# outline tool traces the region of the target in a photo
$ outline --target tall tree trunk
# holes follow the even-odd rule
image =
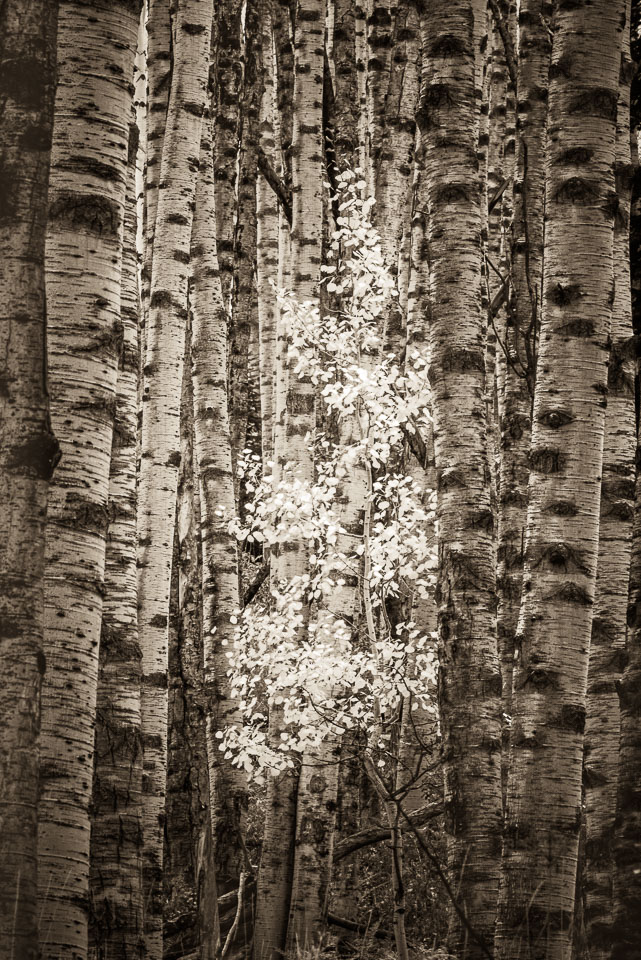
[[[138,641],[136,543],[136,463],[138,354],[139,350],[135,180],[138,133],[135,123],[130,123],[120,300],[122,343],[119,361],[108,506],[109,519],[105,566],[105,590],[100,641],[100,656],[96,716],[95,753],[91,826],[90,871],[91,917],[90,927],[90,954],[97,960],[131,960],[142,955],[142,758],[140,702],[141,680],[141,651]]]
[[[216,734],[227,726],[241,723],[237,702],[231,695],[228,676],[230,665],[225,647],[233,641],[234,629],[232,619],[239,607],[237,541],[228,528],[235,511],[226,371],[227,325],[217,258],[214,166],[211,160],[212,130],[208,121],[202,138],[192,242],[193,274],[190,289],[192,316],[192,362],[195,454],[197,459],[201,517],[204,680],[206,703],[206,739],[210,784],[210,810],[218,889],[221,895],[237,886],[240,874],[247,866],[244,861],[244,840],[247,800],[246,773],[223,758]]]
[[[527,949],[535,960],[570,956],[581,807],[582,760],[589,644],[595,595],[603,439],[613,282],[614,167],[623,3],[602,2],[585,5],[564,5],[558,10],[552,59],[546,163],[546,221],[541,334],[534,403],[523,595],[515,652],[512,745],[496,948],[497,960],[511,960]]]
[[[213,960],[219,939],[215,906],[216,895],[215,870],[212,854],[208,765],[206,743],[206,709],[203,667],[202,603],[202,559],[200,547],[200,504],[197,470],[193,449],[193,392],[191,362],[191,329],[187,329],[181,401],[180,445],[181,459],[178,484],[176,532],[172,573],[169,662],[169,727],[164,876],[163,880],[166,902],[164,921],[164,959],[179,958],[196,950],[202,951],[202,960]]]
[[[215,115],[214,160],[216,189],[217,247],[224,306],[231,319],[231,302],[234,267],[234,215],[236,207],[237,160],[240,132],[240,104],[242,96],[243,67],[242,62],[242,13],[243,3],[239,0],[222,0],[217,4],[215,25],[216,37],[214,63],[216,81],[215,88]]]
[[[0,503],[0,673],[3,679],[0,697],[0,955],[35,960],[38,955],[37,902],[37,802],[39,767],[38,746],[41,684],[46,665],[43,649],[43,585],[47,489],[59,452],[52,432],[48,412],[44,256],[50,152],[54,105],[58,3],[51,0],[8,0],[0,10],[0,365]]]
[[[620,740],[614,846],[615,867],[613,900],[614,924],[611,932],[612,960],[641,960],[641,696],[641,513],[641,482],[640,477],[641,453],[637,439],[636,462],[636,485],[629,587],[629,600],[623,676],[617,686],[620,706]],[[641,5],[638,0],[633,0],[631,15],[631,51],[635,67],[631,92],[631,132],[634,173],[630,233],[633,332],[638,336],[641,329],[640,257],[641,241],[640,190],[641,186],[637,142],[638,129],[641,122],[641,40],[638,33],[641,20]],[[637,353],[636,387],[637,429],[639,406],[639,362]]]
[[[42,694],[42,715],[38,878],[42,956],[48,960],[81,960],[87,956],[88,930],[90,817],[99,645],[104,588],[107,511],[118,351],[123,335],[120,313],[121,260],[133,70],[140,3],[108,1],[89,6],[81,2],[61,2],[58,35],[58,81],[53,138],[47,253],[47,291],[52,423],[63,447],[60,467],[49,492],[45,584],[45,653],[48,668]]]
[[[145,937],[149,960],[159,960],[162,954],[162,858],[167,745],[167,686],[169,597],[179,450],[179,407],[188,294],[188,271],[197,163],[207,84],[213,8],[213,0],[181,0],[177,13],[172,80],[162,158],[159,199],[153,250],[150,308],[144,380],[141,468],[139,483],[138,539],[139,549],[139,625],[143,659],[142,708],[145,807],[143,828],[144,852]]]
[[[322,123],[325,18],[323,0],[298,0],[296,11],[292,143],[292,212],[290,289],[299,302],[318,303],[321,255],[323,158]],[[268,804],[257,892],[255,942],[256,960],[269,960],[284,949],[292,878],[292,849],[297,828],[294,821],[296,777],[290,774],[269,778]],[[278,338],[282,356],[277,385],[277,434],[276,455],[279,465],[277,479],[288,462],[296,478],[304,482],[312,480],[313,468],[307,437],[315,429],[315,390],[309,379],[289,376],[286,349],[286,332],[280,320]],[[287,579],[307,573],[307,543],[292,543],[277,558],[277,575]],[[298,889],[304,889],[307,881],[304,863],[300,861],[295,870]],[[271,736],[278,736],[279,720],[277,707],[270,717]],[[331,785],[324,782],[317,799],[327,790],[332,793]],[[291,935],[295,938],[301,933],[294,922]],[[292,900],[298,901],[296,890],[291,890]],[[309,799],[300,797],[298,801],[307,804]],[[302,829],[302,819],[298,818],[298,826]],[[282,411],[283,425],[278,424]],[[287,46],[281,39],[281,50]]]
[[[630,3],[625,3],[626,14],[620,76],[615,170],[618,205],[614,226],[614,300],[612,308],[611,349],[608,371],[608,402],[605,419],[597,575],[589,661],[584,756],[586,819],[585,880],[585,920],[591,960],[608,960],[612,942],[614,858],[613,850],[620,730],[620,711],[616,686],[621,676],[625,648],[632,524],[634,509],[634,457],[636,441],[634,415],[634,363],[630,347],[632,332],[629,249],[630,173],[630,90],[631,68],[629,41]]]
[[[143,366],[146,340],[146,322],[149,310],[154,241],[156,226],[163,145],[171,85],[172,63],[172,48],[169,0],[146,0],[147,68],[147,90],[145,144],[145,163],[144,244],[141,274],[141,299],[143,330]]]
[[[256,197],[258,120],[260,103],[260,83],[259,64],[260,46],[258,10],[258,0],[250,0],[245,11],[243,50],[243,81],[239,128],[238,177],[236,196],[234,234],[234,276],[232,292],[231,326],[229,342],[229,411],[233,466],[246,444],[249,408],[248,369],[249,344],[254,306],[254,284],[256,265],[257,222]]]
[[[264,474],[270,473],[269,463],[273,460],[277,313],[278,309],[274,287],[278,279],[279,233],[278,201],[275,193],[262,175],[256,178],[256,208],[257,226],[256,249],[256,277],[258,305],[261,433]],[[279,170],[280,146],[276,101],[276,71],[272,19],[272,0],[263,0],[260,12],[261,22],[261,61],[262,91],[260,107],[259,145],[262,152],[275,170]]]
[[[548,75],[551,46],[545,19],[550,13],[550,4],[544,0],[522,0],[519,17],[517,142],[512,233],[511,268],[513,295],[507,310],[504,347],[507,356],[499,352],[500,386],[500,449],[498,517],[497,576],[498,616],[497,629],[502,681],[504,782],[507,775],[510,729],[506,719],[512,715],[512,681],[515,641],[521,597],[528,486],[532,396],[534,388],[536,338],[540,323],[542,270],[543,266],[543,219],[545,176],[545,145]]]
[[[450,877],[458,884],[459,900],[479,936],[491,943],[498,883],[501,819],[500,760],[500,678],[496,646],[492,519],[483,398],[485,327],[481,314],[481,224],[477,148],[478,126],[475,91],[475,65],[472,5],[464,0],[438,0],[424,19],[423,56],[423,85],[417,118],[423,139],[426,186],[430,209],[428,234],[431,289],[429,331],[431,350],[430,378],[433,394],[434,440],[438,490],[439,580],[437,591],[440,665],[439,685],[445,780],[446,823]],[[457,916],[451,916],[450,949],[467,958],[483,955],[481,945],[468,935]]]
[[[374,222],[378,229],[387,266],[394,278],[402,275],[401,265],[404,230],[407,225],[412,184],[411,179],[416,130],[415,115],[419,89],[419,24],[416,6],[412,0],[399,0],[394,16],[390,49],[393,53],[383,100],[380,151],[372,160],[374,167]],[[388,312],[384,332],[384,349],[394,351],[398,356],[405,345],[405,318],[403,309],[392,307]]]

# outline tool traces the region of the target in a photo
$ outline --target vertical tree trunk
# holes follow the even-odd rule
[[[120,301],[122,341],[119,363],[108,504],[109,521],[105,566],[105,590],[100,641],[100,659],[96,713],[95,755],[91,826],[90,870],[91,919],[90,930],[90,955],[97,960],[132,960],[143,955],[141,866],[142,860],[142,757],[140,700],[141,660],[137,622],[136,519],[136,467],[138,340],[138,301],[135,182],[138,129],[132,121],[129,128],[129,140]]]
[[[323,157],[322,152],[322,119],[325,17],[323,0],[298,0],[296,9],[292,143],[292,212],[290,289],[299,302],[318,302],[321,254]],[[268,804],[257,892],[255,942],[255,956],[260,960],[271,960],[285,945],[290,898],[292,860],[290,853],[297,829],[294,822],[296,777],[287,774],[269,779]],[[283,356],[277,386],[277,435],[276,456],[279,463],[278,478],[287,463],[301,481],[312,480],[313,468],[307,437],[315,429],[315,391],[310,379],[289,377],[287,357]],[[298,541],[278,556],[277,575],[288,579],[307,572],[307,545]],[[303,890],[306,882],[305,865],[300,860],[296,871],[297,883]],[[269,719],[272,735],[278,736],[278,708]],[[286,332],[279,322],[279,351],[286,349]],[[292,901],[298,901],[296,890],[292,889]],[[331,786],[324,782],[322,793]],[[278,423],[282,409],[283,426]],[[293,925],[292,936],[299,936]],[[309,803],[299,795],[299,802]],[[280,49],[287,48],[282,39]]]
[[[620,742],[614,849],[615,870],[614,877],[614,922],[611,932],[612,960],[641,960],[641,622],[641,470],[641,447],[637,445],[636,459],[637,469],[635,510],[629,587],[628,628],[625,653],[625,669],[617,688],[620,702]]]
[[[90,805],[92,777],[99,646],[104,588],[107,511],[118,351],[123,335],[120,311],[121,260],[133,70],[140,3],[104,1],[90,7],[80,2],[61,2],[58,35],[58,86],[56,95],[47,250],[47,288],[52,424],[62,446],[61,466],[49,491],[45,583],[45,652],[47,667],[42,699],[42,715],[38,879],[42,955],[49,960],[80,960],[87,956],[89,884]]]
[[[263,176],[258,175],[256,182],[256,205],[257,227],[256,250],[256,277],[258,302],[261,433],[264,473],[271,472],[268,464],[273,459],[277,314],[276,294],[272,284],[276,284],[278,275],[279,225],[278,202],[276,195]],[[272,0],[264,0],[260,9],[261,29],[261,71],[263,87],[260,106],[259,145],[262,152],[275,170],[279,170],[281,157],[277,155],[276,69],[272,21]],[[280,154],[280,137],[278,137],[278,153]]]
[[[179,409],[187,303],[188,269],[198,153],[207,83],[213,9],[213,0],[183,0],[177,11],[172,81],[162,159],[159,196],[154,243],[143,400],[142,448],[139,487],[139,625],[143,659],[142,706],[145,811],[143,830],[144,843],[145,937],[149,960],[159,960],[162,954],[162,858],[167,745],[167,681],[169,597],[179,450]]]
[[[254,282],[256,267],[257,220],[256,199],[258,120],[260,102],[260,86],[259,63],[260,47],[258,9],[258,0],[251,0],[246,6],[243,45],[243,79],[239,129],[238,170],[233,241],[234,247],[234,276],[232,292],[231,326],[229,342],[229,410],[233,464],[246,445],[247,427],[249,409],[248,364],[249,345],[254,303]]]
[[[47,487],[58,456],[58,446],[51,429],[48,411],[44,258],[50,152],[54,104],[58,3],[51,0],[9,0],[0,10],[0,377],[0,503],[0,673],[3,679],[0,697],[0,955],[35,960],[38,955],[37,904],[37,799],[39,768],[38,745],[41,684],[46,665],[43,649],[43,584]]]
[[[623,1],[564,6],[558,10],[551,72],[546,167],[546,222],[541,335],[534,403],[523,595],[515,652],[512,746],[496,947],[497,960],[511,960],[528,948],[533,958],[566,958],[570,952],[581,807],[582,758],[589,643],[595,594],[603,439],[613,277],[614,162]]]
[[[614,846],[614,924],[611,932],[612,960],[641,960],[641,695],[641,523],[641,485],[640,476],[641,452],[637,440],[636,463],[636,485],[629,587],[629,600],[623,676],[617,686],[620,706],[620,740]],[[641,218],[639,214],[639,166],[636,140],[641,118],[641,74],[639,70],[641,47],[639,28],[641,21],[641,6],[637,0],[633,0],[631,22],[631,51],[635,65],[631,94],[631,126],[634,173],[630,236],[633,329],[637,337],[641,329],[641,304],[640,281]],[[638,424],[638,361],[637,357],[637,428]]]
[[[237,702],[231,695],[227,673],[230,667],[225,645],[232,643],[234,632],[232,617],[239,609],[237,541],[228,528],[235,511],[226,371],[227,327],[217,255],[214,167],[211,161],[212,131],[209,122],[203,132],[192,241],[193,273],[190,289],[190,302],[193,316],[192,355],[195,454],[197,459],[201,515],[204,682],[206,702],[206,738],[210,785],[210,810],[218,889],[221,895],[237,886],[240,873],[247,867],[244,861],[244,838],[247,801],[246,773],[223,758],[216,734],[227,726],[241,722]]]
[[[614,861],[613,848],[620,733],[620,711],[616,687],[621,676],[625,648],[631,537],[634,508],[634,455],[636,442],[634,416],[634,364],[630,348],[632,333],[629,244],[630,177],[630,90],[631,68],[629,41],[630,6],[627,2],[619,91],[615,174],[618,205],[614,226],[614,300],[612,308],[611,347],[608,375],[608,403],[605,418],[597,574],[587,687],[584,771],[586,815],[585,884],[585,921],[592,960],[609,959],[612,942]]]
[[[231,318],[231,301],[234,267],[234,215],[236,206],[237,160],[240,132],[240,104],[242,96],[242,0],[222,0],[217,4],[215,25],[216,37],[214,63],[216,81],[215,88],[215,115],[214,160],[216,191],[217,245],[224,306]]]
[[[522,0],[519,17],[517,146],[514,191],[511,261],[513,296],[507,311],[504,345],[507,357],[500,353],[500,450],[498,518],[497,577],[498,616],[497,625],[504,719],[512,714],[512,681],[515,639],[520,605],[526,520],[532,397],[534,386],[536,338],[540,323],[543,252],[543,217],[545,178],[545,140],[548,75],[551,46],[545,20],[550,13],[550,4],[542,0]],[[503,752],[506,772],[509,744],[509,725],[503,722]]]
[[[193,393],[191,363],[191,330],[188,325],[181,397],[180,449],[181,457],[178,483],[176,533],[172,574],[169,662],[169,726],[164,875],[163,880],[166,902],[164,918],[164,958],[180,957],[200,949],[204,960],[213,960],[219,939],[216,911],[212,912],[212,893],[215,901],[215,868],[212,855],[208,764],[206,744],[206,708],[203,667],[202,603],[202,560],[200,546],[200,504],[197,470],[193,449]]]
[[[472,4],[463,0],[438,0],[424,19],[423,56],[423,85],[417,118],[423,138],[426,187],[431,211],[428,232],[431,295],[429,327],[436,469],[438,490],[439,580],[437,591],[440,663],[439,686],[445,772],[446,823],[450,877],[458,884],[459,900],[479,936],[491,943],[498,883],[501,819],[500,762],[500,678],[496,648],[492,518],[483,402],[485,329],[481,313],[480,194],[477,161],[478,120],[476,115],[474,38]],[[452,916],[449,948],[465,957],[481,956],[481,947]]]

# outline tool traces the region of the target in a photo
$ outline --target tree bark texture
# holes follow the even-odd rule
[[[62,457],[55,483],[49,487],[45,582],[45,652],[47,669],[42,696],[38,882],[42,956],[48,960],[85,960],[88,940],[90,815],[99,647],[104,589],[108,494],[118,356],[124,333],[120,313],[123,228],[133,73],[140,3],[107,1],[96,4],[61,2],[58,32],[58,71],[51,167],[49,219],[46,243],[49,363],[52,425],[61,443]]]
[[[451,880],[458,883],[458,900],[474,924],[478,935],[490,944],[493,932],[499,869],[501,818],[500,761],[500,677],[496,646],[493,522],[485,429],[484,389],[485,373],[485,327],[481,314],[481,222],[477,151],[478,123],[476,118],[474,24],[471,2],[436,2],[424,20],[422,93],[417,117],[422,135],[427,196],[429,201],[430,318],[429,323],[435,459],[437,471],[439,576],[437,595],[439,634],[439,698],[443,745],[448,863]],[[465,957],[481,956],[482,950],[476,940],[469,939],[458,915],[451,916],[450,949]]]
[[[139,630],[143,656],[142,713],[144,760],[144,850],[145,940],[150,960],[159,960],[162,954],[162,858],[167,746],[167,686],[169,598],[178,467],[180,459],[179,440],[179,415],[187,305],[191,233],[202,122],[207,86],[213,10],[212,0],[183,0],[177,11],[170,96],[163,148],[152,269],[150,306],[144,374],[141,468],[139,482],[138,542],[139,552]]]
[[[107,543],[97,699],[90,858],[90,956],[96,960],[134,960],[143,956],[142,922],[142,824],[141,649],[138,641],[136,543],[136,476],[137,390],[139,359],[139,302],[137,272],[135,182],[138,129],[133,121],[129,128],[129,138],[120,302],[122,341],[119,360],[109,486]]]
[[[613,226],[616,203],[614,169],[623,3],[565,5],[558,10],[551,69],[546,167],[546,216],[541,335],[534,402],[523,594],[515,651],[512,745],[496,948],[497,960],[512,958],[527,948],[534,959],[566,958],[570,952],[581,807],[582,761],[589,645],[595,598],[604,421],[613,289]]]
[[[629,256],[629,226],[631,171],[629,108],[631,69],[629,46],[630,5],[626,4],[626,18],[622,48],[616,137],[615,182],[618,204],[614,224],[614,299],[612,310],[610,359],[608,369],[608,402],[605,417],[597,575],[589,660],[584,753],[584,773],[586,816],[585,881],[585,922],[591,957],[595,960],[609,960],[612,941],[614,860],[613,855],[614,826],[619,763],[620,715],[617,687],[622,672],[625,649],[635,480],[634,363],[630,347],[632,333]]]
[[[45,233],[55,86],[58,3],[51,0],[10,0],[0,8],[0,383],[0,503],[0,672],[3,679],[0,697],[0,955],[35,960],[38,955],[37,902],[37,801],[39,768],[38,741],[41,685],[46,666],[43,648],[43,583],[47,490],[59,452],[49,419],[47,382],[45,283]]]
[[[229,521],[235,514],[235,505],[226,371],[227,327],[217,255],[214,166],[211,160],[212,130],[209,121],[203,131],[192,240],[193,274],[190,287],[190,303],[192,311],[192,369],[194,412],[194,446],[198,469],[201,516],[204,684],[206,702],[206,737],[209,772],[211,825],[219,891],[222,895],[238,884],[239,875],[244,868],[244,839],[247,798],[246,773],[223,758],[216,735],[227,726],[241,722],[237,701],[231,695],[228,676],[230,665],[225,644],[232,644],[234,633],[232,619],[239,608],[237,543],[234,534],[229,532]]]

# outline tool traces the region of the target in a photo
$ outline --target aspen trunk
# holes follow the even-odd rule
[[[162,190],[159,195],[154,244],[144,386],[138,524],[139,564],[139,628],[143,657],[142,712],[144,760],[143,790],[145,795],[143,834],[144,841],[145,941],[150,960],[159,960],[162,954],[162,862],[167,743],[167,682],[169,598],[179,450],[179,403],[182,374],[191,232],[196,180],[196,170],[206,92],[213,9],[212,1],[182,0],[177,13],[171,89],[161,165]]]
[[[298,0],[296,11],[292,140],[292,212],[290,289],[299,302],[318,302],[321,254],[322,204],[322,119],[325,17],[323,0]],[[284,949],[291,889],[292,902],[300,902],[297,890],[304,889],[308,876],[303,861],[294,866],[298,888],[292,889],[292,848],[296,831],[295,811],[296,777],[290,774],[269,778],[267,811],[256,902],[255,955],[260,960],[269,960]],[[276,480],[281,477],[286,466],[301,481],[311,481],[313,466],[307,438],[315,429],[315,391],[310,379],[290,377],[288,371],[286,330],[280,317],[278,335],[280,366],[277,372],[276,427]],[[307,572],[307,544],[289,543],[287,552],[281,552],[275,565],[277,576],[288,579]],[[271,736],[278,736],[279,723],[277,707],[270,718]],[[281,54],[287,50],[281,21],[279,28]],[[312,855],[306,863],[312,871],[316,865]],[[308,804],[308,799],[299,795],[298,801]],[[292,928],[292,936],[297,937],[301,932]],[[288,135],[283,125],[283,140]],[[329,787],[324,781],[322,793]],[[284,243],[280,251],[287,253]]]
[[[634,509],[634,456],[636,442],[634,420],[634,365],[630,349],[632,330],[629,245],[630,177],[630,110],[629,106],[631,67],[629,44],[630,6],[627,2],[619,92],[615,170],[618,207],[614,225],[614,300],[612,308],[611,347],[608,371],[608,402],[605,419],[597,575],[589,660],[584,755],[584,773],[586,816],[585,883],[585,923],[592,960],[609,960],[613,934],[613,847],[620,731],[620,710],[616,687],[621,677],[625,647],[632,524]]]
[[[229,415],[234,469],[238,456],[246,446],[249,405],[248,369],[249,346],[254,308],[254,280],[256,268],[257,219],[256,199],[258,118],[260,103],[260,81],[258,60],[260,52],[258,0],[250,0],[246,7],[243,52],[244,64],[242,98],[240,113],[238,160],[238,178],[235,207],[234,250],[234,275],[232,293],[231,325],[229,341]]]
[[[200,546],[200,503],[196,462],[193,451],[193,394],[191,364],[191,328],[187,328],[180,417],[180,441],[181,459],[178,483],[176,532],[172,573],[169,662],[169,726],[165,846],[163,881],[166,903],[164,918],[164,957],[181,957],[200,948],[203,960],[213,960],[219,941],[216,911],[211,909],[215,893],[215,869],[212,855],[209,786],[205,725],[206,709],[203,668],[202,607],[202,560]]]
[[[54,103],[58,3],[51,0],[9,0],[0,11],[0,100],[3,106],[0,115],[0,356],[0,504],[0,672],[3,678],[0,696],[0,955],[35,960],[38,956],[37,901],[37,805],[39,766],[38,743],[41,686],[46,664],[43,648],[43,585],[47,489],[59,453],[48,412],[44,257],[51,135]]]
[[[415,138],[415,115],[419,89],[419,23],[415,4],[406,0],[399,0],[393,15],[390,50],[394,52],[388,70],[380,72],[373,90],[382,98],[382,107],[375,106],[376,115],[382,110],[380,140],[371,158],[373,170],[375,206],[374,211],[374,223],[379,231],[387,268],[394,277],[398,279],[401,266],[403,238],[411,195],[411,179]],[[388,312],[383,333],[384,348],[399,355],[405,344],[405,317],[401,308],[392,307]]]
[[[243,67],[242,62],[242,0],[222,0],[216,6],[215,34],[216,38],[213,66],[215,71],[215,111],[214,159],[216,194],[217,246],[224,307],[231,319],[231,302],[234,268],[234,215],[236,207],[237,159],[240,134],[240,114],[239,110],[242,94]]]
[[[611,960],[641,960],[641,674],[641,474],[639,467],[641,460],[641,448],[637,446],[636,457],[637,469],[635,509],[629,587],[628,627],[625,652],[625,668],[618,686],[620,706],[620,742],[616,808],[614,851],[615,868],[613,890],[614,908],[614,922],[611,933]]]
[[[435,458],[438,484],[439,580],[437,591],[439,634],[439,695],[443,744],[448,865],[452,881],[458,884],[458,899],[479,936],[490,944],[493,932],[498,881],[501,820],[500,760],[500,678],[496,647],[492,519],[483,398],[484,384],[485,327],[481,314],[480,192],[476,154],[478,131],[475,90],[475,57],[472,4],[463,0],[436,2],[424,20],[423,53],[423,83],[417,119],[422,133],[426,189],[430,211],[428,234],[431,294],[429,327]],[[454,915],[451,919],[450,949],[463,957],[482,956],[482,949]]]
[[[279,235],[278,199],[264,177],[258,175],[256,182],[256,208],[257,226],[256,249],[256,278],[258,303],[261,434],[264,473],[271,473],[271,468],[267,465],[273,460],[277,313],[278,309],[274,287],[278,279]],[[276,71],[272,19],[272,0],[263,0],[261,11],[261,67],[263,86],[260,107],[260,148],[276,171],[280,166],[280,157],[277,158],[277,142]]]
[[[534,402],[523,594],[515,652],[512,740],[496,950],[497,960],[512,960],[528,948],[533,958],[567,958],[570,952],[581,807],[582,760],[589,644],[594,603],[599,532],[599,508],[613,276],[614,167],[623,3],[600,2],[584,8],[562,7],[557,14],[550,85],[546,177],[546,221],[541,334]]]
[[[543,217],[545,178],[545,142],[548,74],[551,46],[544,18],[550,14],[550,4],[539,0],[522,0],[519,19],[517,152],[514,185],[514,210],[511,257],[513,296],[507,312],[504,344],[507,355],[499,354],[500,380],[500,455],[498,511],[497,584],[498,609],[497,630],[502,679],[503,715],[509,718],[512,713],[512,681],[515,641],[520,605],[526,520],[532,397],[534,386],[536,340],[540,322],[543,251]],[[503,724],[504,767],[506,772],[509,743],[509,725]]]
[[[52,425],[61,442],[62,463],[49,492],[45,584],[45,650],[47,672],[42,694],[42,713],[38,880],[42,956],[48,960],[79,960],[87,956],[89,884],[90,805],[92,776],[99,645],[104,587],[107,514],[118,348],[124,334],[120,317],[120,287],[128,141],[139,5],[128,2],[102,2],[90,7],[80,2],[61,3],[58,33],[58,80],[53,137],[47,254],[48,335]]]
[[[194,398],[194,436],[198,473],[201,516],[204,681],[206,701],[206,738],[210,785],[210,810],[218,890],[222,895],[237,886],[240,873],[244,870],[244,838],[247,801],[247,784],[244,772],[223,758],[216,734],[227,726],[241,723],[237,701],[232,697],[227,674],[230,668],[226,647],[234,638],[232,618],[239,609],[237,542],[228,527],[235,510],[226,374],[227,326],[217,259],[214,168],[211,159],[211,127],[209,123],[202,139],[192,243],[193,273],[190,289],[190,301],[193,319],[192,344],[192,370]]]
[[[105,566],[105,586],[100,643],[100,659],[96,714],[95,754],[91,827],[90,871],[91,919],[89,935],[91,957],[97,960],[132,960],[143,955],[141,866],[142,862],[142,758],[140,702],[141,660],[137,622],[136,518],[136,466],[138,342],[138,297],[136,237],[135,170],[139,130],[133,122],[129,129],[127,180],[120,296],[120,317],[122,324],[122,343],[119,361],[108,505],[109,519]]]

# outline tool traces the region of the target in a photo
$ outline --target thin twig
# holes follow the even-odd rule
[[[242,911],[244,888],[245,890],[246,875],[245,871],[241,871],[239,879],[239,885],[237,895],[237,908],[234,920],[226,939],[220,955],[221,960],[224,958],[233,940],[238,928]]]

